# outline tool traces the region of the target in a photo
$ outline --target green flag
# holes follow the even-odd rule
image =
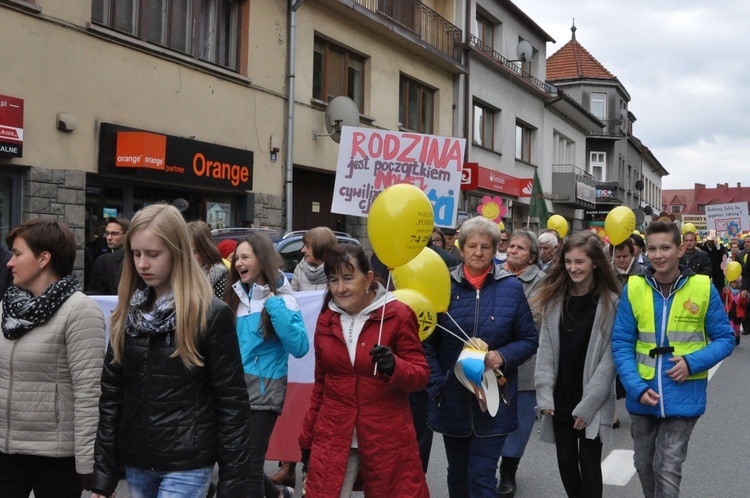
[[[539,220],[540,227],[546,228],[549,215],[545,199],[540,180],[537,172],[535,169],[533,185],[530,202],[529,216],[538,218]]]

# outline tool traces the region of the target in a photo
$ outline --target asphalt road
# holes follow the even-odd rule
[[[750,402],[747,398],[750,381],[750,336],[742,336],[745,343],[737,347],[732,355],[712,371],[709,386],[709,404],[707,412],[698,422],[692,436],[687,459],[683,467],[681,496],[687,498],[696,497],[746,498],[750,495]],[[632,440],[629,432],[630,420],[622,406],[620,410],[621,427],[613,431],[612,441],[603,448],[604,497],[634,498],[643,496],[632,463]],[[554,446],[538,441],[538,435],[534,434],[519,467],[517,478],[518,487],[517,498],[552,498],[565,496],[557,468]],[[448,498],[448,493],[445,478],[446,460],[441,436],[435,436],[427,478],[432,498]],[[117,490],[117,498],[130,498],[126,483],[122,480]],[[276,471],[276,465],[270,461],[265,469],[269,475]],[[354,497],[362,497],[363,493],[354,493]],[[298,489],[295,496],[301,496]]]

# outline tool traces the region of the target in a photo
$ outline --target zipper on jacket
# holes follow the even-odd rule
[[[259,362],[259,355],[256,354],[255,358],[255,362],[256,370],[257,370],[260,383],[260,386],[261,396],[265,395],[265,389],[263,377]]]
[[[9,360],[9,382],[8,393],[6,403],[6,423],[5,452],[6,454],[10,453],[9,449],[10,433],[11,409],[11,402],[13,389],[14,369],[14,357],[17,341],[13,341],[13,343]]]
[[[475,306],[474,327],[472,333],[472,338],[477,337],[478,326],[479,312],[480,294],[480,290],[478,287],[476,290]],[[469,417],[471,432],[474,433],[475,426],[474,425],[473,412],[472,408],[471,399],[472,393],[468,391],[467,395],[467,399],[469,411]]]
[[[659,391],[659,407],[660,417],[665,418],[664,396],[662,371],[663,361],[663,355],[658,355],[656,368],[657,376],[657,383]],[[668,297],[664,297],[662,293],[663,302],[661,330],[661,334],[659,343],[659,347],[664,347],[665,343],[669,307],[668,306],[668,300],[673,296],[674,284],[669,293]]]

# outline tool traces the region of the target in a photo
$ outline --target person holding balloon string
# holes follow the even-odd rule
[[[723,289],[721,296],[724,304],[724,308],[728,315],[729,321],[735,336],[735,345],[739,345],[741,336],[741,326],[746,317],[746,308],[749,300],[747,292],[743,292],[742,287],[742,268],[739,262],[733,261],[728,263],[725,273],[728,282],[728,286]]]
[[[428,423],[433,430],[443,435],[448,464],[447,480],[450,497],[497,497],[497,467],[507,435],[517,429],[517,369],[534,354],[539,342],[531,311],[520,282],[493,260],[501,234],[497,224],[485,217],[474,217],[462,223],[458,242],[464,262],[450,271],[450,297],[447,311],[440,313],[436,331],[422,342],[430,367]],[[468,391],[458,375],[466,375],[462,358],[476,366],[477,355],[481,363],[477,372],[483,384]],[[496,377],[500,378],[507,395],[502,404],[497,397],[487,395],[500,391]]]
[[[340,244],[327,251],[324,262],[329,288],[315,331],[315,379],[309,407],[299,439],[304,462],[308,463],[306,494],[312,497],[349,496],[359,473],[366,496],[390,496],[429,497],[429,492],[424,475],[407,393],[424,389],[429,377],[429,370],[420,341],[415,313],[377,282],[362,247],[351,244]]]

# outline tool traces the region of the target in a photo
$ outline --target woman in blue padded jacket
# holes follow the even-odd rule
[[[272,498],[292,496],[292,488],[277,488],[264,473],[264,461],[270,437],[277,419],[281,413],[286,395],[288,354],[300,358],[308,352],[309,344],[301,313],[288,280],[279,269],[281,260],[270,239],[254,232],[237,245],[230,273],[230,280],[234,292],[227,292],[227,302],[234,309],[237,319],[236,326],[252,413],[250,422],[251,440],[251,481],[250,496]]]

